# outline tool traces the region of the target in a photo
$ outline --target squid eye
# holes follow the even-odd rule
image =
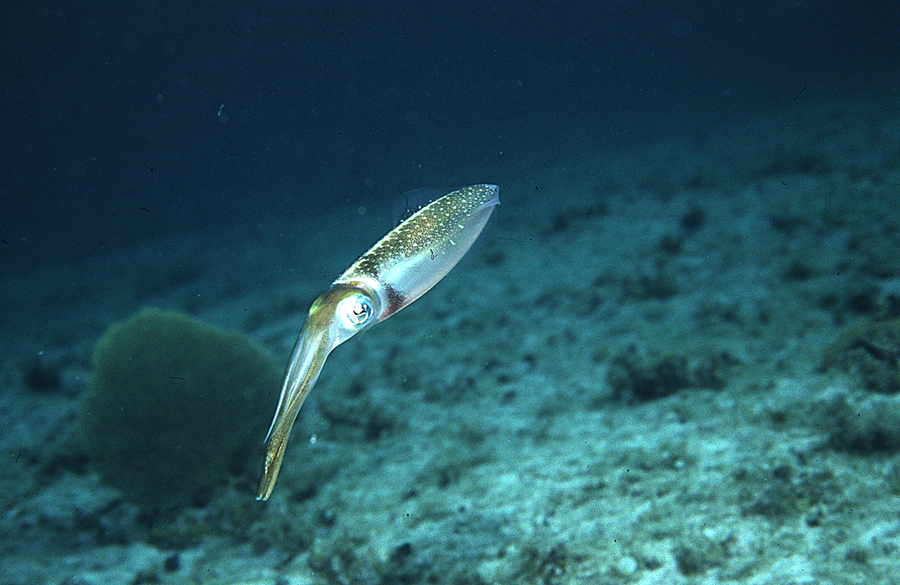
[[[341,300],[338,306],[337,315],[344,327],[350,329],[358,329],[369,321],[372,317],[374,313],[374,308],[371,300],[362,295],[354,295]]]

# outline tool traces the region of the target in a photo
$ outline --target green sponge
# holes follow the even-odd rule
[[[91,384],[80,406],[79,425],[83,446],[104,481],[121,490],[127,498],[149,509],[167,509],[191,504],[245,469],[249,458],[261,448],[264,432],[280,386],[280,372],[267,352],[243,334],[224,331],[180,313],[145,309],[125,321],[111,325],[95,346]]]

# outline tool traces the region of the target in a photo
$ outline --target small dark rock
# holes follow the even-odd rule
[[[607,378],[615,397],[630,402],[638,402],[663,398],[685,388],[699,388],[722,389],[726,386],[728,370],[739,361],[726,352],[717,355],[705,356],[689,361],[687,356],[676,354],[664,354],[651,348],[639,348],[633,345],[613,357],[608,371]]]
[[[682,229],[687,232],[693,232],[702,228],[706,220],[706,214],[704,210],[698,207],[693,207],[681,217],[679,222]]]
[[[25,367],[24,372],[23,381],[28,388],[33,391],[43,393],[55,393],[60,391],[62,387],[62,378],[59,369],[56,365],[48,363],[46,359],[41,356],[34,356]]]
[[[413,552],[413,548],[412,543],[406,542],[395,547],[390,556],[390,562],[399,563],[412,556]]]
[[[163,567],[167,573],[172,573],[178,571],[181,566],[179,554],[175,553],[170,555],[165,559]]]

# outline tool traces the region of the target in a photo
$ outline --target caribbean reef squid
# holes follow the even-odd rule
[[[499,201],[499,187],[483,184],[456,190],[426,205],[398,225],[341,274],[324,293],[314,301],[290,356],[277,408],[266,439],[266,453],[257,500],[267,500],[271,495],[282,464],[289,435],[303,403],[316,382],[328,355],[335,347],[374,324],[387,318],[414,301],[434,286],[456,265],[478,237]]]

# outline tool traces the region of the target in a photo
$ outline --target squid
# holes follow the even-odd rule
[[[303,403],[316,382],[329,353],[341,343],[401,310],[433,287],[453,268],[469,249],[482,231],[499,200],[499,186],[482,184],[459,189],[439,198],[422,208],[398,225],[358,259],[314,301],[291,353],[276,411],[265,441],[265,456],[257,500],[267,500],[273,491],[284,457],[289,436]]]

